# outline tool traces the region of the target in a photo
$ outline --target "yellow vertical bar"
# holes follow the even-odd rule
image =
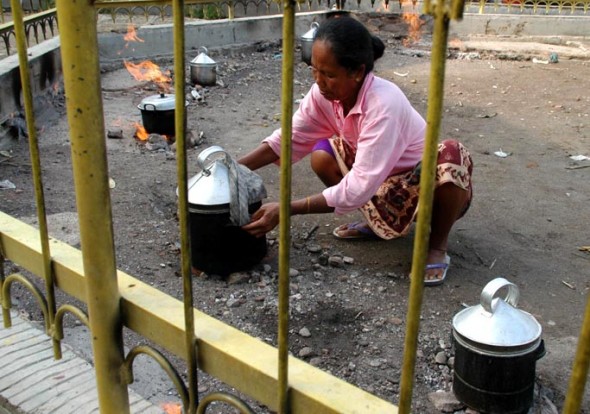
[[[19,66],[28,137],[36,204],[43,261],[43,277],[45,284],[48,308],[46,325],[52,330],[55,316],[55,305],[54,282],[52,273],[47,221],[45,207],[40,156],[34,114],[26,40],[26,36],[21,5],[18,0],[11,0],[11,6],[19,60]],[[52,334],[52,344],[56,360],[61,358],[60,343]]]
[[[179,217],[181,248],[181,271],[183,279],[183,295],[185,326],[185,342],[187,359],[189,406],[184,408],[185,413],[192,414],[196,412],[198,404],[197,367],[196,342],[194,323],[193,294],[190,255],[188,202],[186,138],[185,134],[186,128],[185,81],[185,63],[184,58],[185,44],[184,21],[184,0],[173,0],[174,46],[175,94],[175,133],[177,152],[177,170],[179,205]]]
[[[291,0],[285,0],[283,16],[283,46],[282,83],[282,119],[281,126],[282,132],[280,182],[280,212],[279,235],[279,308],[278,339],[279,347],[278,352],[279,360],[278,383],[278,410],[279,414],[284,414],[288,412],[288,336],[289,314],[289,283],[290,249],[291,199],[291,147],[293,95],[294,57],[294,44],[295,2]]]
[[[76,0],[57,0],[57,13],[60,24],[61,49],[68,122],[70,127],[71,153],[80,229],[84,272],[86,280],[88,312],[91,331],[100,411],[105,413],[129,414],[128,391],[123,376],[123,352],[120,298],[117,281],[108,175],[104,121],[103,113],[95,11],[92,2]]]
[[[231,0],[230,1],[227,6],[228,8],[228,18],[229,20],[233,20],[235,17],[235,3]]]
[[[410,292],[401,380],[399,414],[406,414],[410,413],[418,336],[421,306],[423,297],[423,282],[429,238],[438,151],[438,137],[441,123],[444,85],[444,78],[449,19],[445,12],[445,5],[443,1],[432,4],[435,18],[434,27],[432,50],[427,119],[427,125],[420,183],[419,206],[413,255]]]
[[[578,342],[577,350],[570,379],[568,391],[564,406],[563,414],[576,414],[580,412],[581,405],[584,395],[584,391],[589,370],[590,358],[590,297],[589,295],[586,307],[585,314]]]

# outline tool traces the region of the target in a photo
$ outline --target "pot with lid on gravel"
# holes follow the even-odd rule
[[[194,59],[190,61],[190,67],[191,83],[206,86],[212,86],[216,84],[217,64],[214,60],[209,57],[207,48],[202,45],[199,49],[200,53]]]
[[[200,153],[197,160],[200,172],[188,180],[188,204],[190,224],[191,260],[193,268],[211,274],[226,276],[234,272],[247,270],[260,262],[267,253],[266,237],[254,237],[240,227],[249,222],[251,214],[260,208],[262,201],[266,196],[266,190],[259,175],[233,160],[230,155],[219,146],[211,146]]]
[[[542,327],[531,314],[517,308],[519,293],[518,287],[504,278],[496,278],[489,282],[482,291],[479,305],[469,307],[456,314],[453,319],[453,340],[455,351],[453,390],[458,400],[481,413],[492,414],[527,413],[533,401],[536,361],[545,354],[544,342],[541,338]],[[506,292],[505,298],[498,297],[502,292]]]

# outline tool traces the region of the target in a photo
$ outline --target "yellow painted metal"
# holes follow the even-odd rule
[[[46,300],[39,288],[26,277],[18,273],[14,273],[5,278],[2,288],[2,296],[4,299],[3,304],[3,318],[5,327],[11,327],[10,309],[12,305],[10,293],[11,284],[18,281],[21,285],[31,292],[35,298],[43,314],[46,330],[49,334],[50,328],[48,313],[48,305]]]
[[[5,272],[4,268],[5,262],[5,258],[3,248],[1,242],[0,244],[0,306],[3,306],[4,302],[4,297],[2,293],[4,281],[5,279]]]
[[[572,372],[569,383],[568,391],[564,405],[563,414],[579,414],[584,396],[584,391],[588,376],[590,361],[590,295],[587,300],[584,318],[578,342],[576,354],[574,361]]]
[[[288,352],[289,302],[289,277],[291,236],[290,232],[291,222],[291,188],[292,170],[291,166],[292,150],[291,146],[293,99],[293,92],[295,29],[295,4],[293,0],[284,0],[283,5],[284,9],[283,16],[282,90],[281,95],[282,102],[281,129],[281,149],[280,184],[279,252],[278,327],[278,399],[279,405],[278,410],[279,414],[286,414],[289,410],[289,367]]]
[[[141,345],[133,348],[128,354],[125,360],[124,369],[124,373],[127,383],[130,384],[134,382],[133,368],[133,363],[136,357],[143,354],[148,356],[155,360],[166,373],[174,385],[182,401],[184,408],[184,412],[187,413],[186,409],[190,406],[189,393],[182,379],[174,367],[161,352],[156,349],[146,345]]]
[[[454,0],[449,4],[442,0],[425,4],[425,12],[434,15],[434,21],[427,117],[427,125],[420,183],[420,199],[414,244],[406,332],[404,344],[404,354],[400,386],[400,413],[410,413],[411,405],[421,308],[423,296],[423,281],[427,255],[431,221],[438,151],[438,138],[441,125],[446,54],[450,15],[462,16],[463,0]]]
[[[64,304],[58,308],[56,313],[55,320],[55,325],[53,334],[57,339],[62,340],[64,336],[63,331],[63,319],[66,314],[71,314],[87,327],[90,328],[90,324],[87,316],[85,312],[78,308],[72,305],[68,304]]]
[[[223,402],[234,407],[234,408],[238,409],[240,413],[245,414],[255,414],[255,412],[242,400],[237,397],[227,393],[223,392],[215,392],[207,395],[202,401],[198,408],[197,414],[205,414],[207,409],[209,405],[215,402]]]
[[[278,382],[277,349],[211,317],[194,309],[195,332],[198,339],[200,369],[221,380],[273,409],[278,407],[277,387]],[[185,334],[182,302],[119,270],[118,275],[119,291],[121,295],[120,311],[124,325],[159,346],[182,358],[187,359],[186,343],[180,340]],[[395,414],[398,410],[395,406],[302,361],[289,356],[289,393],[290,410],[291,414],[328,413],[340,414],[355,413]],[[42,267],[42,261],[38,232],[32,227],[0,211],[0,244],[3,248],[6,258],[34,274],[39,274]],[[59,241],[52,241],[52,263],[57,287],[77,299],[86,301],[85,287],[87,282],[83,271],[81,251]]]
[[[54,284],[50,262],[50,254],[49,241],[42,176],[37,134],[35,123],[27,48],[27,37],[25,30],[21,5],[18,0],[11,0],[11,4],[19,61],[19,66],[22,91],[28,135],[29,149],[32,168],[32,174],[39,227],[44,264],[42,274],[47,294],[47,302],[45,316],[45,322],[48,333],[53,325],[55,314],[55,301]],[[52,336],[52,344],[55,357],[61,359],[61,351],[60,342]]]
[[[197,408],[198,402],[196,339],[194,329],[193,298],[190,254],[188,200],[188,189],[186,144],[185,85],[185,76],[175,76],[175,132],[177,151],[177,169],[179,208],[179,215],[181,250],[181,272],[183,280],[184,313],[185,319],[185,340],[188,381],[188,404],[184,404],[185,413],[194,414]],[[185,74],[184,0],[173,0],[174,65],[175,73],[180,74]]]
[[[101,77],[98,56],[98,45],[95,9],[91,3],[66,0],[57,0],[57,12],[59,21],[68,23],[60,25],[62,62],[68,121],[70,129],[71,151],[81,242],[83,249],[83,263],[87,296],[83,300],[87,303],[92,336],[92,343],[99,401],[100,412],[122,414],[129,413],[128,388],[121,375],[124,358],[123,353],[120,296],[118,291],[106,151],[104,120],[101,90]]]

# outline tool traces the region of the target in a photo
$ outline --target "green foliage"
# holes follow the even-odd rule
[[[208,20],[224,19],[225,17],[222,12],[219,6],[215,4],[209,4],[205,5],[190,5],[185,8],[185,15],[186,17],[203,19]]]

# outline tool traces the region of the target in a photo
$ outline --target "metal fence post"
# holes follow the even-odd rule
[[[101,413],[129,414],[128,390],[122,375],[124,358],[120,306],[120,294],[118,290],[113,233],[103,109],[102,104],[96,21],[96,12],[92,2],[57,0],[57,11],[61,36],[61,49],[68,121],[70,128],[71,153],[79,221],[88,310],[100,408]]]

